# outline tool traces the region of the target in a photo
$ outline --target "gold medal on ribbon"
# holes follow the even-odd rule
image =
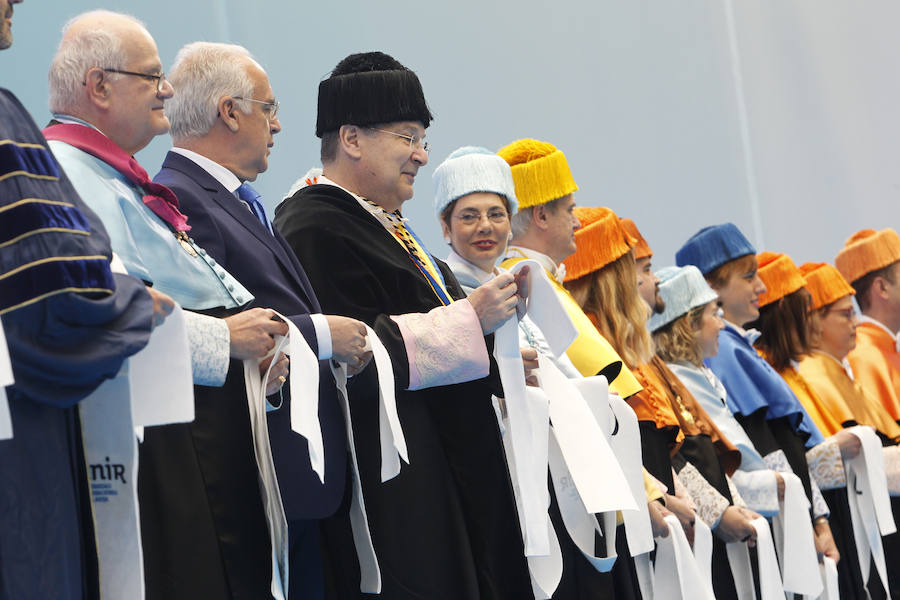
[[[178,240],[183,249],[190,255],[195,258],[199,256],[195,249],[193,247],[186,233],[181,231],[177,231],[179,232],[175,232],[175,236]]]

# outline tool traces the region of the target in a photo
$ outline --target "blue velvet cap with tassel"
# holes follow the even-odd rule
[[[703,228],[693,235],[676,253],[676,262],[678,266],[694,265],[705,275],[722,265],[738,258],[752,254],[756,255],[756,250],[749,241],[733,223],[724,223]]]

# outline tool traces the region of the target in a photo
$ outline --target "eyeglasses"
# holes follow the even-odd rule
[[[101,68],[104,72],[108,72],[139,77],[149,81],[156,81],[157,89],[157,93],[162,93],[166,80],[165,74],[161,72],[158,74],[150,74],[123,70],[110,68]]]
[[[368,129],[389,134],[401,138],[408,140],[409,142],[410,152],[420,148],[427,154],[431,151],[431,146],[428,142],[415,135],[412,136],[387,130],[369,127]]]
[[[492,209],[486,213],[470,211],[472,212],[465,212],[459,215],[452,216],[464,225],[469,226],[479,224],[484,217],[486,216],[489,221],[496,224],[500,224],[508,220],[508,215],[506,211],[501,209]]]
[[[855,314],[855,310],[852,306],[850,308],[839,310],[834,309],[828,310],[828,314],[835,314],[850,322],[854,318]]]
[[[263,101],[245,97],[233,96],[233,99],[238,100],[243,100],[264,105],[262,111],[266,114],[267,119],[271,121],[275,119],[280,105],[279,101]]]

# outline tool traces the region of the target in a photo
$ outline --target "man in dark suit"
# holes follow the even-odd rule
[[[180,89],[176,101],[166,106],[174,144],[154,180],[173,188],[192,224],[191,236],[254,295],[259,305],[270,307],[292,320],[319,359],[320,381],[318,410],[325,451],[324,484],[310,467],[308,441],[291,430],[289,386],[284,386],[281,410],[268,413],[268,426],[277,476],[290,533],[290,596],[312,598],[322,597],[322,570],[319,549],[318,520],[333,514],[343,499],[347,472],[345,425],[328,360],[347,363],[351,373],[363,368],[372,356],[365,349],[366,325],[352,318],[323,314],[302,266],[279,233],[271,227],[258,194],[247,184],[267,168],[268,151],[281,128],[276,114],[278,108],[267,75],[260,65],[241,46],[196,42],[181,49],[168,78]]]

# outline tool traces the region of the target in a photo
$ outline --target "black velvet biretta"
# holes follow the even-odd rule
[[[318,94],[318,112],[316,128],[317,138],[325,133],[339,129],[342,124],[362,126],[401,121],[420,121],[427,129],[433,117],[426,103],[421,85],[415,73],[388,55],[381,52],[369,52],[349,55],[337,65],[329,77],[320,83]]]

